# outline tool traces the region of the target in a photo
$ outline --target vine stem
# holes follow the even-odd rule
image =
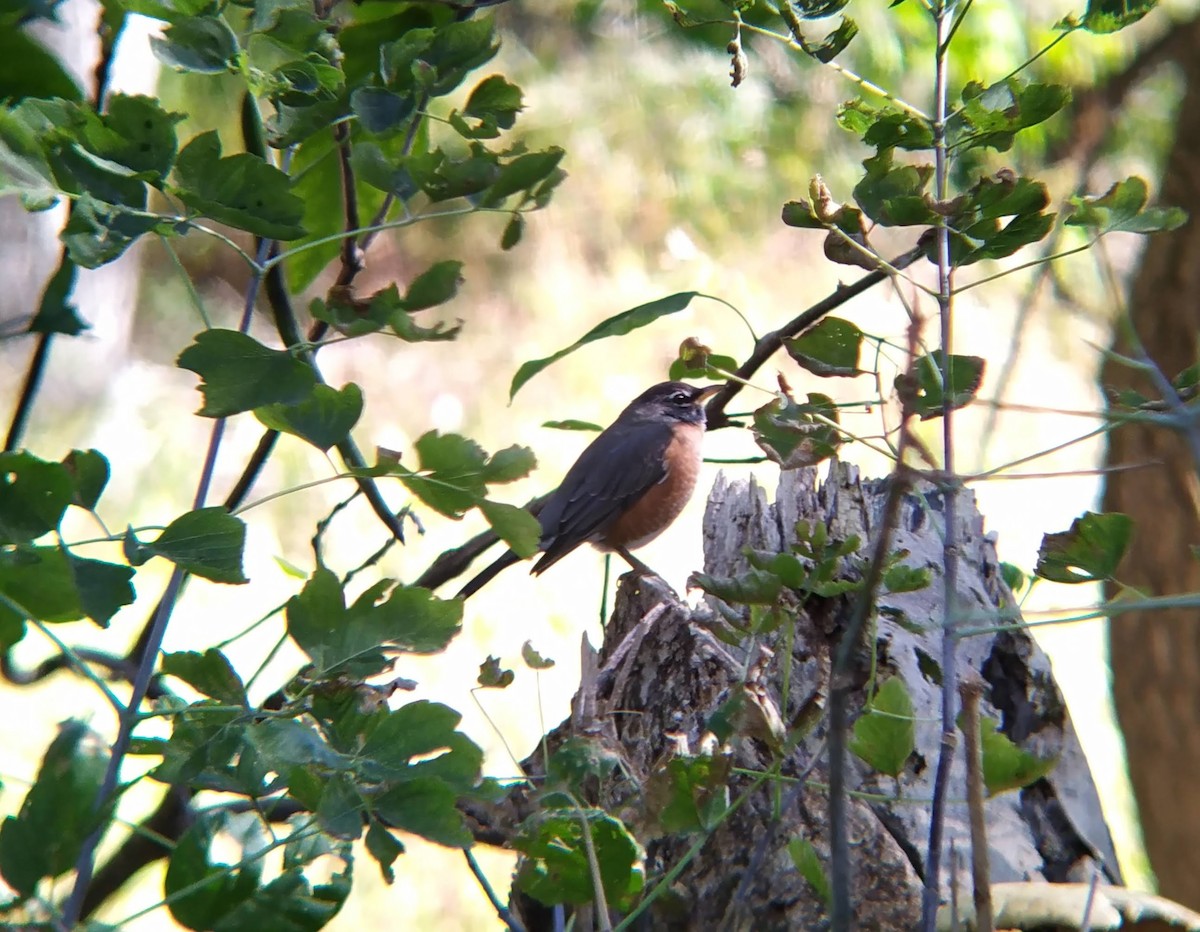
[[[186,575],[181,567],[175,566],[150,626],[133,680],[129,702],[119,717],[118,734],[113,744],[105,774],[95,800],[94,815],[98,816],[115,794],[120,768],[131,742],[133,729],[140,720],[139,708],[147,693],[170,618]],[[79,920],[84,900],[94,872],[96,850],[103,834],[103,820],[85,839],[76,862],[76,879],[58,922],[63,929],[72,929]],[[204,462],[193,503],[193,510],[203,509],[211,486],[217,456],[225,429],[226,418],[219,418],[214,422]],[[264,274],[258,270],[252,275],[246,291],[241,322],[243,332],[247,329]],[[260,269],[271,247],[271,240],[261,240],[257,259]]]
[[[944,356],[943,379],[944,406],[942,420],[943,459],[946,481],[943,487],[945,528],[943,548],[942,712],[942,733],[934,783],[922,913],[923,932],[935,932],[939,898],[942,845],[950,770],[956,749],[955,712],[958,686],[956,612],[958,563],[957,528],[957,488],[953,442],[952,381],[951,363],[953,344],[952,271],[950,262],[949,233],[944,217],[940,216],[936,231],[940,341]],[[936,27],[934,115],[933,132],[936,196],[940,203],[948,198],[948,163],[946,138],[948,49],[952,27],[951,4],[944,0],[936,0],[933,11]]]

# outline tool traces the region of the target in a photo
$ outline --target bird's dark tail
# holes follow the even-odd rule
[[[456,597],[464,599],[469,597],[480,589],[506,568],[521,560],[512,550],[508,550],[474,577],[458,592]]]

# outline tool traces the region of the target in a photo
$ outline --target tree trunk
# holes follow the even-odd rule
[[[1147,851],[1162,894],[1186,905],[1200,908],[1200,795],[1196,794],[1195,775],[1200,768],[1200,617],[1194,608],[1123,614],[1110,622],[1109,633],[1114,702],[1123,733]],[[1189,547],[1200,543],[1200,490],[1196,466],[1182,437],[1166,427],[1130,423],[1110,433],[1107,464],[1151,463],[1151,467],[1108,475],[1103,510],[1127,513],[1135,520],[1135,535],[1118,575],[1122,582],[1156,595],[1200,591],[1200,566]],[[1196,362],[1200,315],[1200,130],[1200,61],[1194,55],[1181,63],[1187,86],[1176,124],[1177,134],[1164,174],[1161,201],[1187,209],[1193,220],[1174,232],[1156,235],[1148,242],[1129,297],[1132,323],[1148,354],[1169,379]],[[1151,398],[1158,394],[1142,374],[1111,361],[1100,375],[1106,389],[1138,389]],[[1200,28],[1191,27],[1195,46],[1200,46]],[[1117,351],[1129,351],[1118,339]]]
[[[600,657],[576,697],[573,714],[546,741],[551,754],[570,736],[586,738],[619,755],[622,765],[594,787],[592,802],[620,815],[644,845],[648,885],[682,865],[669,890],[655,901],[643,927],[658,929],[820,929],[827,920],[824,904],[794,865],[787,844],[797,837],[809,840],[824,865],[829,855],[825,706],[830,686],[832,657],[856,595],[803,599],[795,608],[788,695],[781,697],[786,665],[784,631],[733,646],[713,634],[728,608],[713,601],[694,611],[654,580],[624,579]],[[852,662],[852,717],[861,713],[870,674],[873,643],[878,683],[899,676],[914,701],[917,746],[895,781],[848,754],[849,820],[855,929],[913,929],[919,920],[934,768],[939,743],[942,496],[924,484],[905,495],[892,548],[909,552],[903,563],[933,570],[934,582],[920,591],[879,595],[880,612]],[[959,645],[962,676],[979,675],[985,683],[983,709],[1015,743],[1042,756],[1059,756],[1053,772],[1022,790],[998,794],[986,802],[992,880],[1090,880],[1094,866],[1112,881],[1118,879],[1115,857],[1093,783],[1047,660],[1024,630],[1008,630],[965,638]],[[860,537],[860,553],[869,552],[888,483],[860,481],[855,468],[835,463],[829,480],[818,488],[815,470],[784,472],[774,505],[756,483],[717,481],[705,518],[706,572],[725,576],[746,570],[743,547],[776,552],[790,549],[798,519],[825,523],[832,541]],[[688,858],[700,835],[671,834],[663,829],[662,778],[673,757],[710,753],[717,768],[729,767],[729,801],[740,804]],[[960,495],[960,601],[978,612],[980,628],[991,626],[997,607],[1014,605],[969,491]],[[970,846],[961,753],[953,771],[946,831],[944,898],[970,902]],[[778,761],[781,724],[801,721],[813,726],[780,767],[784,780],[752,784]],[[713,738],[718,714],[737,696],[742,702],[724,746]],[[516,821],[529,811],[529,790],[520,790],[507,817]],[[531,777],[546,773],[540,751],[524,764]],[[838,574],[856,579],[858,563],[848,557]]]

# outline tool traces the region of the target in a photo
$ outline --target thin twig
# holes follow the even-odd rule
[[[971,842],[972,877],[976,932],[994,932],[994,923],[990,884],[990,868],[984,802],[985,796],[980,725],[980,702],[984,688],[983,680],[976,674],[964,678],[959,690],[962,701],[963,734],[966,756],[967,801]]]
[[[922,914],[924,932],[934,932],[940,893],[941,850],[950,770],[956,746],[955,713],[957,682],[957,634],[956,629],[958,562],[957,485],[953,480],[955,467],[951,370],[953,346],[952,272],[948,226],[939,214],[936,236],[939,289],[938,298],[941,348],[947,361],[942,373],[945,404],[942,416],[943,463],[950,480],[944,485],[943,600],[942,645],[942,734],[935,773]],[[934,9],[937,38],[933,140],[935,155],[935,182],[938,201],[945,202],[948,195],[948,164],[946,140],[948,31],[951,24],[948,0],[938,0]]]

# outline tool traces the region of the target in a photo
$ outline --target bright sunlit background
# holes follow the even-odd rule
[[[497,8],[506,39],[501,55],[481,75],[500,71],[525,89],[526,110],[516,129],[533,146],[561,144],[570,177],[509,254],[497,249],[503,218],[478,216],[456,224],[420,225],[375,245],[359,292],[410,279],[436,258],[463,258],[466,284],[442,315],[465,323],[458,342],[410,345],[378,336],[329,347],[319,357],[329,382],[361,384],[367,404],[355,434],[360,446],[406,451],[426,429],[462,432],[492,451],[516,442],[534,448],[540,465],[533,478],[504,490],[516,505],[552,487],[592,435],[545,429],[542,422],[573,418],[605,424],[639,391],[664,377],[682,339],[694,337],[721,353],[743,358],[753,343],[745,323],[725,305],[708,299],[629,337],[597,343],[543,372],[508,404],[508,384],[519,363],[562,349],[609,315],[678,291],[700,291],[736,305],[758,334],[776,328],[861,271],[825,261],[820,234],[783,227],[778,214],[784,200],[807,196],[809,178],[820,172],[838,198],[847,198],[864,152],[833,120],[835,106],[858,91],[846,77],[749,37],[750,73],[745,85],[730,89],[723,42],[704,45],[647,6],[530,0]],[[1058,474],[1044,478],[995,477],[971,484],[1003,559],[1031,571],[1043,532],[1061,530],[1097,500],[1103,435],[1095,435],[1101,401],[1094,379],[1113,304],[1093,256],[1058,262],[1053,283],[1036,288],[1028,270],[964,293],[958,301],[955,351],[988,359],[982,399],[1006,387],[999,409],[981,402],[956,417],[960,469],[975,473],[1033,457],[1008,473]],[[199,407],[195,376],[173,362],[201,324],[178,271],[160,245],[150,242],[111,268],[83,274],[78,303],[92,335],[58,342],[27,440],[32,452],[56,460],[72,447],[98,447],[114,465],[101,513],[110,522],[159,527],[188,508],[211,423],[182,413]],[[403,661],[396,673],[419,681],[415,696],[443,701],[464,712],[464,729],[487,750],[487,772],[510,776],[541,733],[563,719],[577,684],[581,635],[598,642],[604,558],[582,549],[538,580],[512,568],[467,604],[463,633],[444,655]],[[313,568],[312,527],[352,490],[345,480],[296,489],[339,468],[296,438],[285,437],[249,499],[246,571],[253,588],[191,582],[174,615],[165,649],[205,649],[277,610]],[[387,888],[369,857],[357,858],[354,893],[332,928],[471,929],[498,925],[458,854],[413,839]],[[1110,718],[1102,624],[1039,627],[1089,756],[1127,868],[1140,878],[1120,745]],[[34,775],[53,722],[81,715],[108,732],[112,717],[92,691],[63,677],[29,690],[4,688],[0,735],[1,810],[14,811]],[[1072,2],[977,4],[957,41],[953,79],[996,80],[1046,43]],[[863,33],[840,61],[922,105],[928,99],[929,63],[908,56],[929,39],[918,3],[890,11],[888,0],[865,0],[852,11]],[[118,86],[162,93],[167,105],[194,113],[180,137],[219,124],[228,151],[238,145],[232,103],[216,80],[199,82],[157,72],[142,29],[128,35],[120,52]],[[1175,97],[1168,74],[1121,131],[1127,144],[1092,173],[1092,191],[1134,172],[1155,177]],[[230,252],[192,237],[180,253],[214,323],[232,326],[248,273]],[[937,308],[910,285],[879,287],[837,312],[893,345],[884,349],[885,386],[901,358],[906,322],[900,296],[932,322]],[[693,506],[641,556],[678,590],[701,563],[699,525],[716,467],[707,467]],[[418,509],[423,526],[381,560],[383,574],[411,581],[437,556],[483,528],[478,520],[451,521]],[[1165,24],[1154,18],[1111,39],[1074,36],[1041,63],[1061,80],[1084,82]],[[331,565],[344,572],[380,548],[387,531],[358,503],[335,521],[324,544]],[[874,398],[872,378],[817,380],[781,356],[755,379],[768,392],[781,370],[798,392],[822,391],[848,402]],[[225,495],[261,434],[260,424],[246,414],[231,420],[218,465],[214,499]],[[152,608],[169,570],[151,562],[137,574],[138,601],[112,624],[132,640]],[[54,260],[51,246],[31,244],[26,286],[8,289],[3,315],[28,313]],[[246,675],[258,668],[283,631],[277,614],[226,649]],[[0,417],[7,418],[28,359],[27,341],[0,346]],[[1030,613],[1089,605],[1095,590],[1038,584],[1025,604]],[[518,673],[511,688],[472,693],[479,664],[491,653]],[[709,456],[735,459],[759,453],[746,432],[725,429],[707,438]],[[257,697],[273,691],[302,661],[285,646],[254,680]],[[160,867],[101,918],[118,921],[159,896]],[[875,435],[895,411],[850,407],[842,422],[857,435]],[[114,636],[81,623],[54,629],[71,643],[112,645]],[[30,218],[8,203],[4,227],[53,234],[54,217]],[[1073,165],[1060,165],[1041,174],[1059,200],[1078,182]],[[885,475],[889,464],[857,444],[843,453],[869,476]],[[510,857],[480,852],[495,888],[507,891]],[[519,661],[526,639],[557,665],[537,675]],[[1114,239],[1108,253],[1123,271],[1136,262],[1137,240]],[[26,666],[52,649],[32,630],[15,655]],[[901,253],[912,241],[881,230],[873,241],[885,254]],[[724,466],[774,488],[776,468]],[[138,930],[172,927],[161,909],[129,925]],[[75,540],[96,537],[99,528],[82,520],[66,529]],[[1037,138],[1011,158],[1038,159],[1048,141]],[[756,408],[769,396],[746,390],[733,410]],[[1001,270],[977,265],[958,279],[963,285]],[[932,268],[916,265],[911,277],[933,286]],[[398,483],[386,489],[395,508],[407,501]],[[135,797],[151,807],[156,787],[137,788]],[[86,0],[71,0],[77,19],[88,23]],[[940,426],[921,428],[935,450]],[[264,319],[254,333],[274,342]]]

